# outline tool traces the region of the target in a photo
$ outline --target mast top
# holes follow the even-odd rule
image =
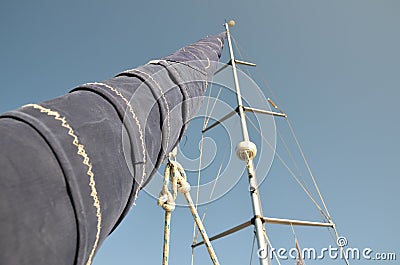
[[[235,25],[235,21],[234,20],[230,20],[228,23],[229,28],[230,27],[234,27]]]

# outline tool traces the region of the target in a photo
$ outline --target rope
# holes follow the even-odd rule
[[[176,196],[174,196],[169,190],[169,186],[171,175],[171,168],[169,164],[167,164],[164,173],[164,177],[163,186],[158,199],[158,205],[162,207],[165,211],[164,234],[163,256],[163,260],[162,265],[168,265],[169,257],[170,230],[171,214],[175,207],[175,200]],[[170,157],[172,156],[170,152]]]
[[[174,172],[174,175],[177,176],[178,190],[181,193],[183,193],[189,205],[189,208],[191,212],[199,231],[202,236],[208,251],[211,259],[214,265],[219,265],[219,262],[210,241],[203,224],[199,216],[196,208],[192,200],[191,196],[189,192],[191,188],[189,183],[187,181],[186,174],[182,166],[176,161],[170,161]]]
[[[187,181],[186,173],[181,165],[175,160],[176,156],[176,152],[172,151],[169,155],[168,162],[165,169],[163,186],[159,196],[158,203],[165,211],[164,237],[163,254],[163,265],[168,265],[169,255],[170,227],[171,213],[175,208],[175,200],[178,192],[183,193],[189,205],[190,210],[200,233],[201,233],[211,259],[214,265],[219,265],[219,262],[210,241],[203,224],[199,216],[190,194],[190,185]],[[171,185],[171,191],[169,188]]]

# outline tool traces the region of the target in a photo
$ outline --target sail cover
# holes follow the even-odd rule
[[[37,104],[30,104],[0,115],[0,264],[48,264],[73,265],[90,264],[99,246],[123,218],[136,200],[139,190],[146,185],[165,157],[180,140],[189,122],[201,105],[201,98],[216,69],[223,45],[224,34],[207,37],[164,58],[152,61],[143,66],[123,72],[106,81],[84,84],[74,89],[66,95]]]

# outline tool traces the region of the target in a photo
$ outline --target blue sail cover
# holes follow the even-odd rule
[[[224,34],[205,38],[162,59],[152,61],[143,66],[123,72],[106,81],[85,84],[74,89],[68,94],[39,104],[29,104],[16,110],[4,113],[0,117],[0,264],[46,264],[73,265],[90,264],[96,251],[107,236],[119,223],[135,201],[139,191],[151,178],[165,157],[180,140],[190,119],[196,114],[202,102],[201,98],[213,76],[223,46]]]

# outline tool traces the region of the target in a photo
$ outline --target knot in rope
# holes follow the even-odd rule
[[[162,207],[165,211],[169,211],[170,212],[174,210],[175,208],[175,201],[176,195],[175,198],[171,192],[170,192],[168,187],[169,183],[171,169],[167,164],[164,174],[164,180],[162,189],[159,195],[158,201],[158,205]]]
[[[163,259],[163,265],[168,265],[169,257],[170,222],[172,213],[171,213],[175,208],[175,201],[178,192],[183,193],[188,203],[188,205],[196,224],[202,236],[206,246],[214,265],[219,265],[219,263],[210,241],[194,204],[189,192],[190,192],[191,187],[187,180],[186,174],[181,164],[176,161],[176,147],[168,156],[168,162],[165,169],[163,186],[158,199],[158,203],[165,211],[164,234]]]
[[[175,208],[175,201],[172,195],[169,191],[165,191],[167,192],[160,192],[160,194],[158,200],[158,205],[162,207],[165,211],[170,211],[170,212],[174,210]]]
[[[181,164],[176,161],[170,161],[171,166],[173,171],[173,175],[172,184],[173,194],[175,194],[179,192],[184,194],[189,192],[191,188],[190,184],[187,181],[186,173],[185,172]]]
[[[165,169],[164,174],[164,179],[162,189],[159,195],[158,201],[158,205],[162,207],[166,211],[173,211],[175,208],[175,201],[178,192],[185,193],[190,192],[190,185],[187,181],[186,174],[181,164],[176,161],[177,152],[177,148],[175,148],[168,154],[168,162]]]

